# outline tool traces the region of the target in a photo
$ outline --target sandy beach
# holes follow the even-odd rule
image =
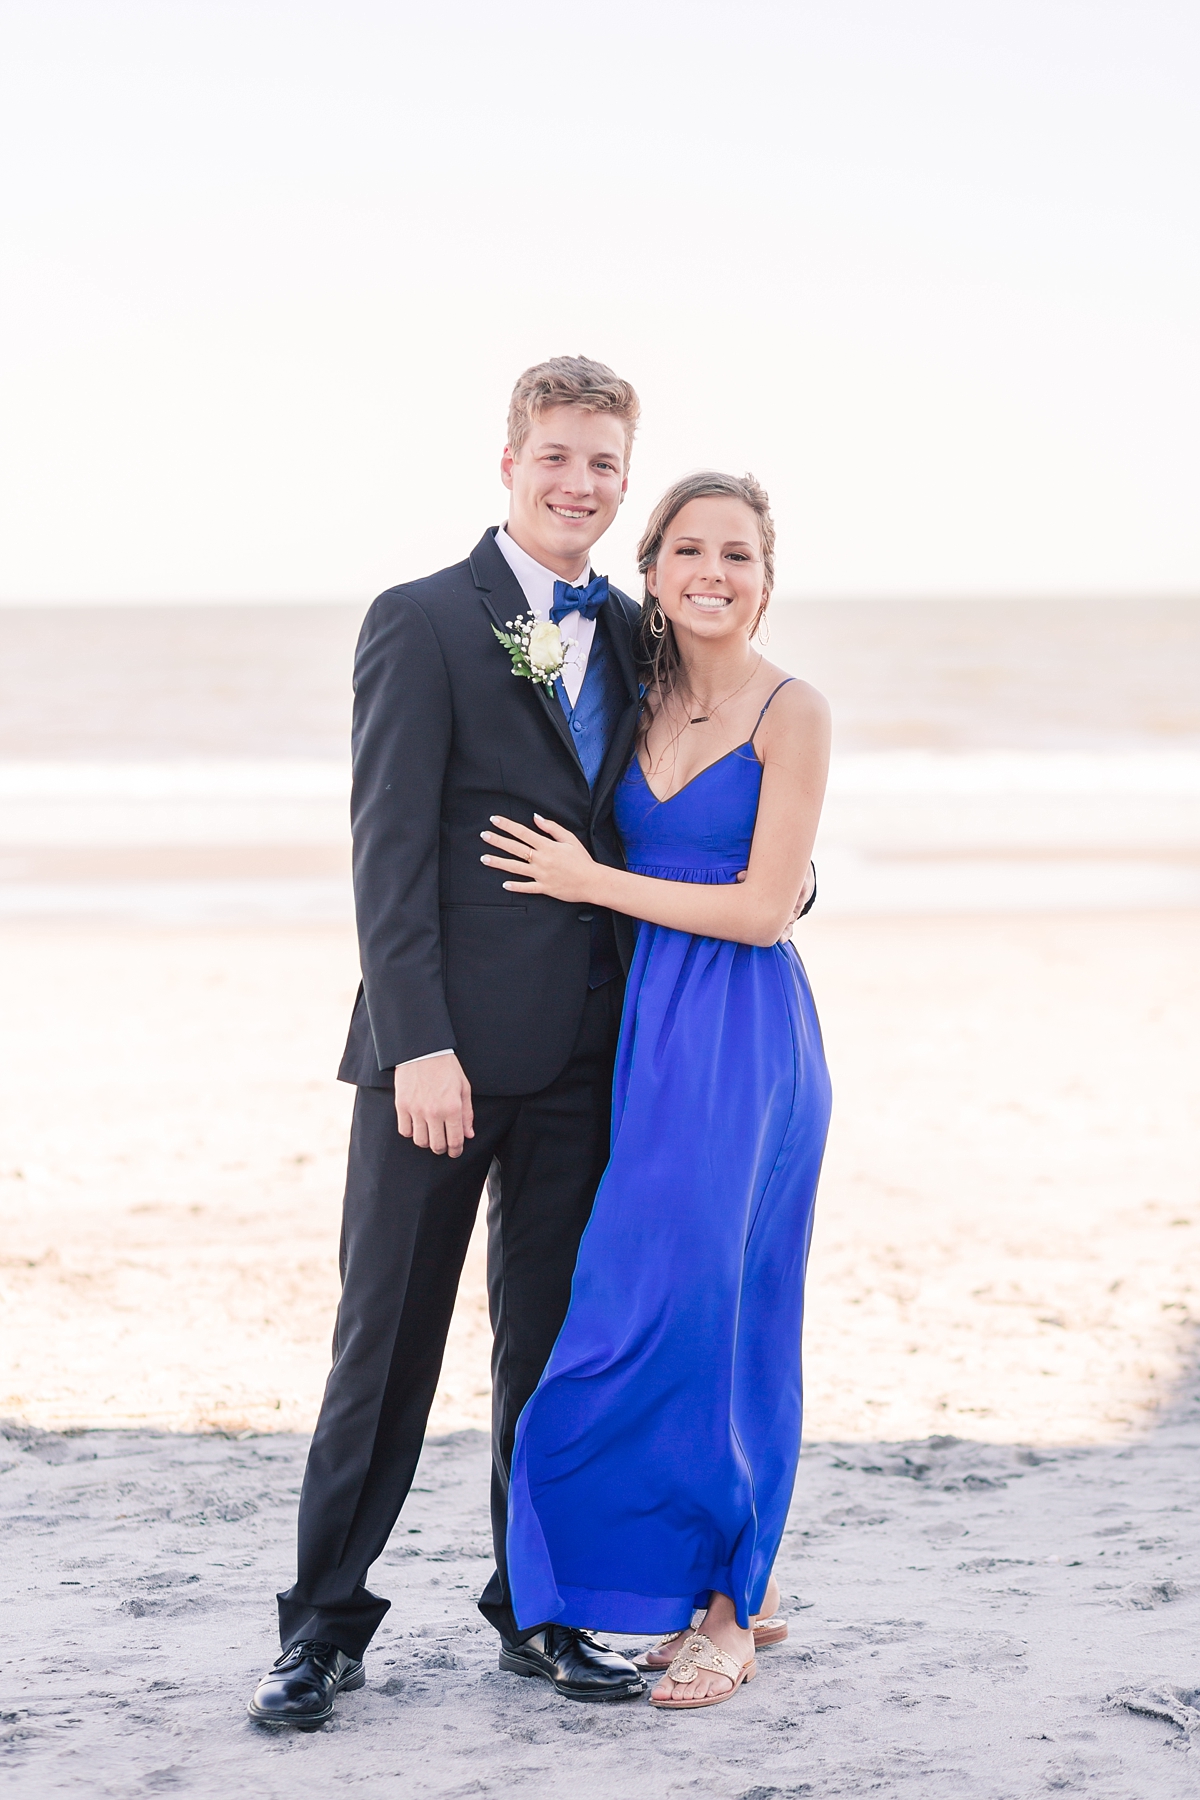
[[[273,1654],[271,1594],[289,1579],[296,1492],[327,1361],[348,1100],[326,1066],[354,985],[353,943],[343,930],[141,931],[10,926],[0,937],[22,1030],[7,1037],[3,1411],[11,1416],[0,1497],[8,1543],[2,1781],[16,1793],[268,1795],[347,1781],[362,1794],[497,1794],[565,1767],[596,1796],[709,1793],[735,1800],[867,1792],[1008,1800],[1060,1790],[1151,1800],[1195,1792],[1187,1696],[1197,1697],[1195,1460],[1200,1438],[1195,1358],[1200,917],[810,921],[801,944],[824,1014],[838,1097],[808,1291],[807,1442],[780,1571],[794,1632],[743,1699],[689,1727],[637,1705],[598,1717],[495,1670],[494,1646],[473,1605],[486,1571],[487,1330],[480,1240],[472,1247],[418,1488],[372,1580],[395,1604],[368,1660],[369,1685],[318,1738],[265,1739],[241,1717],[245,1691]],[[1128,1711],[1134,1702],[1172,1707],[1181,1724]]]
[[[1187,765],[1157,761],[1149,796],[1114,758],[1196,749],[1177,666],[1195,654],[1195,614],[1108,622],[1109,647],[1055,725],[1053,694],[1078,647],[1059,612],[1045,629],[1060,665],[1017,729],[1006,718],[1018,664],[986,617],[921,674],[919,617],[886,619],[859,658],[826,618],[823,654],[863,756],[912,752],[903,719],[920,717],[938,766],[884,763],[882,787],[844,786],[827,901],[797,932],[824,1024],[836,1102],[807,1294],[805,1452],[779,1571],[793,1632],[735,1704],[686,1722],[635,1705],[598,1714],[500,1673],[473,1599],[486,1576],[487,1325],[481,1236],[472,1243],[418,1486],[372,1580],[395,1604],[368,1660],[368,1683],[316,1737],[266,1737],[243,1720],[246,1690],[274,1653],[271,1595],[290,1578],[296,1492],[328,1362],[350,1091],[332,1080],[357,977],[335,766],[347,617],[303,613],[271,702],[292,727],[287,768],[229,761],[258,755],[254,636],[157,616],[139,638],[128,613],[87,641],[60,700],[25,710],[26,737],[8,739],[0,784],[0,1220],[0,1503],[7,1541],[0,1781],[16,1794],[281,1796],[345,1784],[364,1794],[506,1794],[516,1783],[569,1777],[594,1795],[711,1794],[732,1800],[870,1793],[1017,1800],[1060,1791],[1149,1800],[1195,1792],[1192,1741],[1200,1724],[1195,1506],[1200,1118],[1200,912],[1162,872],[1194,867],[1200,840]],[[48,666],[46,622],[0,620],[21,653],[25,688]],[[140,641],[150,675],[110,706],[102,649],[124,670]],[[998,706],[957,706],[964,669],[997,667]],[[1150,644],[1115,724],[1106,706],[1136,643]],[[1123,908],[1103,871],[1129,866],[1148,901]],[[999,775],[977,757],[1012,751],[1051,759]],[[1074,836],[1072,887],[1055,875],[1052,835]]]
[[[808,1430],[818,1437],[910,1438],[946,1431],[1006,1443],[1092,1443],[1144,1430],[1181,1377],[1194,1347],[1200,1198],[1200,917],[1177,914],[1006,919],[810,919],[797,934],[823,1017],[837,1097],[811,1268],[806,1333]],[[309,1429],[323,1386],[336,1293],[336,1240],[351,1092],[330,1078],[357,979],[352,936],[338,929],[140,930],[10,925],[0,936],[9,1013],[3,1072],[5,1107],[2,1412],[43,1428],[114,1425],[183,1431]],[[482,1237],[476,1233],[432,1425],[438,1431],[485,1426],[489,1411]]]
[[[489,1566],[485,1437],[468,1431],[429,1443],[403,1523],[376,1569],[375,1585],[395,1601],[368,1657],[368,1688],[343,1699],[331,1725],[314,1735],[264,1733],[243,1717],[244,1695],[270,1652],[263,1599],[287,1577],[304,1439],[275,1435],[245,1439],[109,1432],[4,1443],[4,1527],[22,1570],[4,1611],[8,1625],[0,1785],[15,1795],[258,1796],[273,1800],[337,1790],[374,1797],[497,1795],[570,1786],[599,1800],[685,1795],[751,1800],[862,1794],[1015,1800],[1072,1792],[1112,1800],[1182,1800],[1196,1792],[1196,1640],[1194,1466],[1200,1443],[1200,1410],[1192,1403],[1135,1445],[1033,1451],[966,1442],[808,1444],[778,1568],[792,1636],[759,1658],[759,1676],[733,1704],[683,1718],[657,1715],[643,1701],[599,1709],[565,1703],[538,1684],[497,1672],[492,1634],[472,1606]]]
[[[0,352],[0,1800],[1200,1800],[1200,261],[1196,254],[1200,5],[743,2],[561,6],[10,0],[0,7],[0,141],[6,143]],[[600,1706],[502,1669],[477,1597],[493,1577],[491,1362],[527,1389],[519,1314],[564,1285],[552,1237],[589,1195],[559,1192],[587,1145],[565,1082],[542,1092],[545,1138],[504,1137],[490,1319],[485,1205],[454,1236],[462,1273],[430,1271],[444,1234],[428,1212],[413,1238],[361,1173],[416,1165],[358,1135],[348,1233],[359,1307],[341,1325],[346,1428],[312,1480],[345,1497],[355,1441],[378,1475],[411,1417],[422,1317],[450,1327],[413,1483],[384,1544],[368,1481],[337,1540],[380,1551],[360,1580],[389,1603],[352,1690],[313,1733],[251,1720],[247,1704],[280,1654],[277,1596],[295,1585],[298,1506],[332,1360],[354,1089],[336,1080],[360,986],[351,818],[378,1054],[458,1047],[489,1117],[510,1055],[568,1045],[593,904],[506,895],[474,835],[511,810],[603,835],[625,774],[641,797],[625,850],[640,833],[671,865],[745,856],[753,912],[797,833],[779,919],[812,849],[816,909],[793,928],[823,1033],[834,1104],[803,1292],[803,1442],[778,1555],[779,1471],[793,1468],[800,1259],[810,1216],[816,1075],[812,1015],[751,946],[666,943],[591,998],[576,1073],[600,1010],[622,1023],[621,1206],[595,1225],[610,1289],[581,1274],[619,1408],[572,1543],[605,1542],[604,1494],[633,1522],[622,1589],[668,1585],[648,1546],[730,1514],[722,1567],[753,1537],[777,1574],[788,1628],[723,1704],[664,1712],[645,1693]],[[530,686],[547,627],[511,662],[502,621],[562,619],[564,685]],[[732,1286],[750,1156],[756,1170],[730,1371],[710,1322]],[[571,1548],[553,1557],[570,1626],[596,1591]],[[833,745],[813,844],[820,708],[793,677],[829,700]],[[644,785],[619,767],[621,732],[663,757]],[[562,1463],[582,1415],[569,1394],[546,1447]],[[380,1408],[358,1394],[395,1341]]]

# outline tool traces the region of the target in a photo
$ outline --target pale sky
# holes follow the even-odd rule
[[[698,465],[753,471],[769,486],[779,527],[781,596],[1200,593],[1200,7],[1187,0],[618,0],[590,7],[532,0],[0,0],[2,546],[0,596],[11,599],[366,599],[382,587],[459,558],[505,510],[497,470],[508,392],[520,368],[553,353],[584,351],[631,378],[645,403],[628,504],[595,561],[628,585],[637,531],[666,482]]]

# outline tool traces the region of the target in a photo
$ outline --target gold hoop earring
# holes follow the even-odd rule
[[[649,616],[648,623],[648,628],[652,636],[661,640],[666,634],[666,620],[660,605],[656,602],[655,606]]]
[[[757,637],[759,644],[764,646],[770,644],[770,631],[769,622],[766,617],[766,608],[764,607],[760,613],[755,629],[752,635]]]

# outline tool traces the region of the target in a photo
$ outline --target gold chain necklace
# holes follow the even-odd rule
[[[742,683],[728,694],[705,714],[687,719],[689,725],[696,725],[710,722],[717,712],[748,685],[763,660],[761,652],[750,672]],[[695,698],[688,689],[687,693],[690,701],[694,703]]]

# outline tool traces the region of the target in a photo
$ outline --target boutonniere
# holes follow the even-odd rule
[[[567,661],[567,648],[557,622],[537,620],[532,614],[526,614],[514,621],[508,621],[505,632],[493,625],[493,632],[509,654],[514,675],[529,679],[551,692]]]

